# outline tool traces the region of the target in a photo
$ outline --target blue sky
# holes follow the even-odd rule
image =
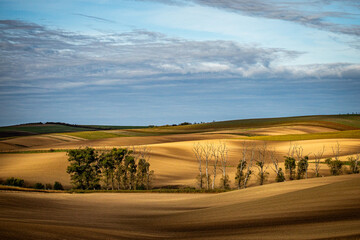
[[[0,126],[29,122],[58,121],[81,124],[142,125],[236,119],[321,114],[360,112],[360,3],[355,0],[305,0],[299,1],[231,0],[167,0],[37,1],[0,0],[0,118]]]

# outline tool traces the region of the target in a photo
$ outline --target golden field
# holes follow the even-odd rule
[[[198,164],[192,150],[195,143],[226,143],[229,150],[228,172],[233,189],[235,180],[235,171],[244,145],[259,147],[266,143],[268,148],[276,151],[276,155],[283,169],[284,157],[288,151],[290,144],[302,146],[305,155],[309,155],[310,159],[308,179],[275,183],[275,174],[268,159],[268,178],[264,186],[258,186],[257,171],[254,165],[254,173],[249,182],[249,188],[216,194],[124,193],[97,193],[79,194],[0,191],[0,201],[1,215],[0,234],[2,239],[195,239],[360,239],[360,175],[329,176],[329,170],[326,164],[321,164],[321,178],[314,178],[313,154],[325,147],[324,159],[333,156],[332,147],[340,143],[340,159],[346,161],[347,157],[360,153],[360,138],[357,133],[360,117],[351,118],[331,117],[325,119],[300,117],[299,119],[274,119],[266,121],[254,121],[253,127],[250,120],[171,127],[136,129],[107,130],[88,132],[34,134],[29,136],[5,138],[0,141],[0,179],[11,177],[23,178],[29,184],[59,181],[67,188],[71,187],[70,179],[66,171],[68,164],[66,149],[74,149],[87,146],[101,150],[115,147],[146,146],[151,149],[150,164],[155,173],[153,183],[154,187],[182,185],[192,187],[196,186],[195,178],[198,173]],[[277,139],[264,141],[266,137],[281,137]]]

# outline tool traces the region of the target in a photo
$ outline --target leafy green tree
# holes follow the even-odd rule
[[[114,167],[114,177],[117,184],[117,188],[118,190],[123,188],[124,190],[125,186],[122,181],[122,178],[124,174],[125,170],[125,168],[123,164],[123,159],[124,161],[125,156],[131,153],[128,149],[117,148],[113,148],[111,151],[112,159],[113,157]]]
[[[138,164],[137,172],[136,177],[136,183],[137,189],[145,189],[147,184],[147,175],[149,171],[149,167],[151,165],[144,159],[139,159]]]
[[[111,185],[111,189],[114,190],[114,179],[115,163],[111,152],[109,153],[105,153],[101,154],[99,158],[99,162],[101,170],[102,175],[104,179],[106,191],[107,190],[109,189],[109,185]]]
[[[289,178],[290,180],[294,180],[295,176],[296,162],[295,158],[288,156],[286,157],[285,158],[285,169],[289,171]]]
[[[306,157],[303,157],[299,160],[297,166],[298,164],[297,173],[297,179],[300,179],[304,178],[305,174],[307,173],[308,165],[308,156],[304,156]]]
[[[330,170],[331,175],[339,175],[343,172],[342,171],[343,162],[338,159],[331,160],[333,159],[331,158],[329,158],[325,160],[325,162],[328,166]]]
[[[144,159],[140,159],[138,163],[137,172],[137,178],[136,176],[137,182],[137,188],[140,189],[148,189],[150,188],[150,184],[153,173],[153,171],[150,171],[150,163],[148,162]]]
[[[80,189],[95,189],[99,188],[100,176],[100,168],[99,159],[95,150],[96,149],[86,147],[88,148],[83,149],[79,149],[69,150],[67,154],[69,158],[68,159],[70,164],[67,169],[67,173],[71,174],[71,179],[73,184],[75,188]]]
[[[136,173],[137,167],[134,156],[130,155],[126,155],[124,165],[125,169],[123,179],[124,184],[126,189],[128,189],[132,190],[136,188]]]

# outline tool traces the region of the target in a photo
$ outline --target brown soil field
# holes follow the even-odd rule
[[[40,148],[44,146],[51,148],[51,146],[55,146],[70,142],[77,142],[82,140],[84,139],[74,137],[72,136],[68,136],[57,134],[48,134],[44,135],[28,136],[14,138],[0,141],[0,151],[26,150],[34,148]]]
[[[218,194],[189,194],[129,193],[104,193],[82,194],[50,193],[0,191],[0,239],[150,239],[360,239],[360,175],[343,175],[343,176],[319,178],[272,184]]]
[[[196,186],[195,178],[198,173],[198,164],[192,151],[193,145],[197,142],[218,144],[219,140],[213,140],[190,141],[191,135],[183,135],[186,141],[159,143],[146,145],[151,148],[150,168],[155,171],[155,176],[153,182],[153,186],[178,185]],[[54,153],[4,154],[0,154],[0,178],[5,179],[9,177],[19,177],[25,179],[29,184],[33,184],[37,182],[48,183],[54,183],[54,181],[59,181],[66,187],[70,187],[70,179],[66,171],[68,163],[66,153],[64,152],[52,152]],[[347,156],[360,152],[360,139],[331,139],[327,140],[312,140],[292,142],[304,148],[304,155],[310,154],[310,161],[313,157],[312,153],[316,153],[324,146],[326,147],[324,157],[330,157],[333,155],[331,147],[339,143],[341,147],[341,159],[345,161]],[[229,158],[227,170],[233,187],[235,176],[236,167],[240,158],[244,140],[236,139],[223,140],[229,148]],[[290,145],[290,142],[280,142],[275,141],[267,143],[269,149],[276,149],[278,159],[282,163]],[[103,148],[118,147],[122,146],[118,139],[113,138],[105,140],[88,141],[88,146]],[[274,183],[275,176],[274,172],[269,166],[268,170],[269,174],[267,183]],[[250,180],[249,186],[257,185],[256,168],[254,164],[254,174]],[[326,164],[321,164],[321,174],[325,176],[330,175]],[[253,145],[261,146],[263,141],[244,141],[249,146]],[[314,175],[313,170],[314,166],[311,162],[309,165],[309,178]],[[220,178],[220,170],[218,175],[217,182]],[[72,145],[75,148],[80,146]],[[70,144],[75,144],[79,142],[74,142]]]
[[[269,150],[274,150],[282,168],[284,169],[284,157],[287,153],[290,145],[302,146],[304,155],[310,156],[308,179],[275,183],[275,174],[268,159],[268,177],[264,186],[258,186],[257,169],[253,164],[253,174],[246,189],[217,194],[122,193],[95,193],[79,194],[12,191],[8,187],[0,192],[0,239],[360,239],[360,175],[348,175],[345,168],[345,175],[332,177],[326,164],[321,164],[320,174],[326,177],[314,178],[314,170],[313,156],[325,146],[323,159],[334,156],[332,148],[340,144],[340,159],[345,161],[348,157],[360,152],[360,139],[322,139],[291,142],[285,141],[265,141],[239,139],[239,135],[269,135],[302,134],[338,131],[322,126],[298,125],[264,127],[252,129],[232,129],[195,133],[149,136],[118,137],[90,140],[58,134],[50,134],[12,138],[0,141],[0,151],[17,151],[63,149],[73,149],[88,146],[99,150],[130,146],[147,146],[151,149],[150,164],[155,173],[153,183],[155,187],[175,185],[196,186],[196,177],[198,173],[198,164],[192,150],[195,143],[210,144],[226,143],[229,150],[227,169],[231,182],[231,187],[235,188],[235,171],[244,146],[259,148],[266,143]],[[66,171],[68,164],[66,152],[48,152],[44,153],[0,153],[0,181],[10,177],[23,178],[29,186],[39,181],[44,184],[59,181],[67,188],[71,188],[70,178]],[[218,186],[221,173],[219,169],[216,183]]]

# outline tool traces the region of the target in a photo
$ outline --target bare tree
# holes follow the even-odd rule
[[[341,150],[340,149],[340,145],[338,141],[337,144],[334,146],[332,146],[332,150],[335,160],[336,161],[340,161],[339,157],[340,157]]]
[[[351,173],[355,174],[360,172],[360,154],[356,154],[356,156],[354,157],[348,157],[348,160],[350,164],[350,173]]]
[[[303,150],[302,146],[298,146],[296,143],[293,147],[293,150],[296,156],[296,159],[298,163],[302,158],[303,156]]]
[[[291,141],[290,144],[288,151],[287,157],[289,157],[294,158],[295,154],[295,150],[297,146],[296,144],[294,145],[293,146]]]
[[[246,188],[251,175],[253,172],[252,173],[252,168],[253,162],[255,158],[255,152],[256,150],[255,145],[252,145],[251,149],[250,158],[249,156],[249,161],[248,161],[246,170],[245,175],[243,186],[243,188]]]
[[[193,149],[192,149],[195,156],[199,164],[199,186],[201,190],[203,187],[203,180],[202,167],[203,149],[200,143],[198,142],[194,144]]]
[[[314,160],[315,168],[313,169],[315,173],[315,177],[320,177],[320,173],[321,161],[322,158],[325,150],[325,146],[324,145],[321,151],[320,151],[316,154],[314,154]]]
[[[221,142],[219,146],[213,146],[211,150],[212,150],[212,155],[214,159],[213,170],[213,175],[212,188],[214,191],[215,187],[216,178],[217,170],[217,166],[220,156],[220,152]]]
[[[210,184],[211,180],[209,172],[209,164],[213,156],[212,155],[213,144],[209,143],[204,143],[206,144],[202,145],[202,149],[203,157],[205,161],[205,167],[206,185],[206,189],[209,190],[210,188]]]
[[[268,174],[267,169],[269,167],[266,160],[267,158],[267,145],[265,141],[263,145],[264,146],[259,147],[258,152],[258,159],[256,160],[256,164],[258,168],[259,172],[258,174],[259,180],[260,185],[263,185],[266,179]]]
[[[228,150],[227,146],[225,142],[221,142],[219,147],[218,148],[221,165],[222,176],[221,180],[221,184],[224,190],[230,188],[229,183],[229,177],[226,172],[227,163],[228,157]]]

